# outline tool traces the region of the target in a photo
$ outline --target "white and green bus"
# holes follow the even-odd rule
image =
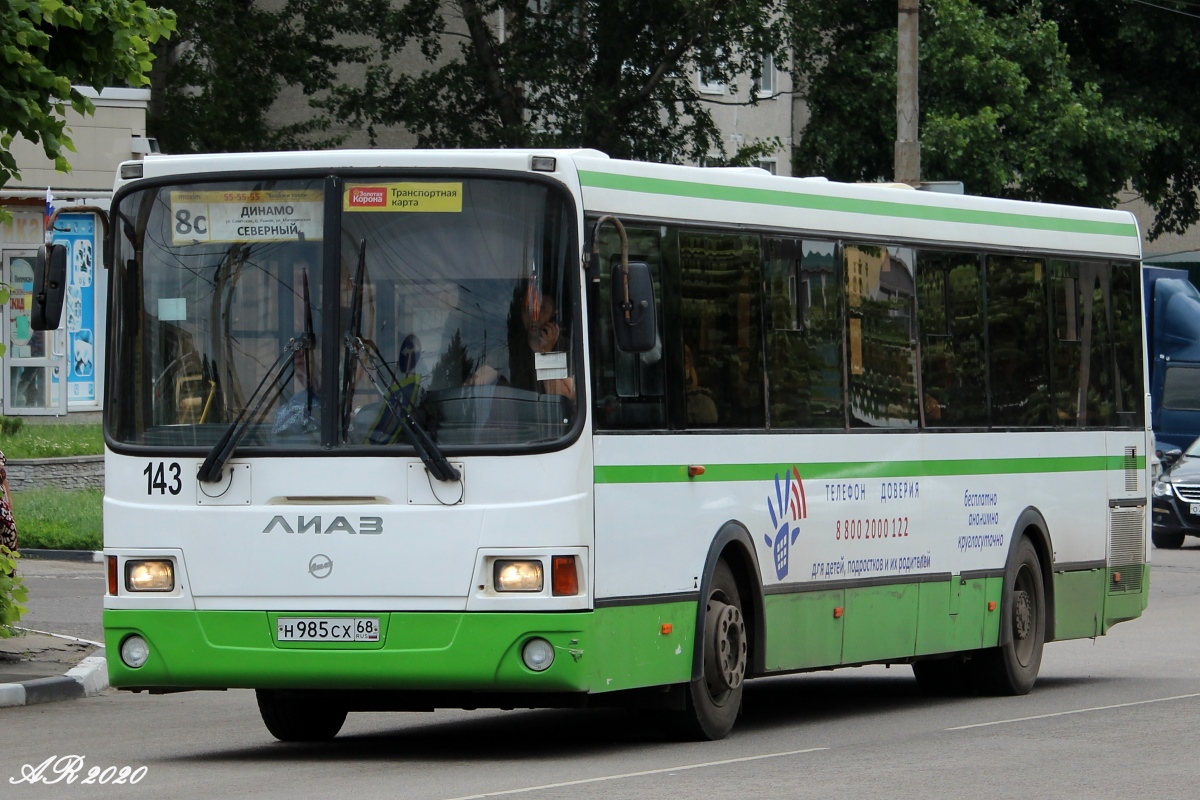
[[[106,391],[105,624],[111,685],[139,691],[254,688],[267,729],[283,741],[332,738],[350,711],[595,706],[653,707],[692,736],[722,738],[735,724],[746,678],[865,664],[908,664],[925,690],[1025,694],[1036,682],[1044,642],[1101,635],[1147,606],[1148,445],[1138,225],[1128,213],[772,176],[759,169],[705,169],[612,160],[595,151],[371,151],[160,156],[122,165],[109,220],[110,301]]]

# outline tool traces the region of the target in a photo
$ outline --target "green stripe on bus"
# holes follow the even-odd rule
[[[688,465],[615,465],[594,467],[594,479],[597,484],[631,484],[685,482],[734,482],[770,480],[795,466],[803,479],[907,478],[1009,474],[1034,474],[1109,471],[1125,471],[1127,464],[1124,456],[1080,456],[1069,457],[867,462],[858,463],[830,462],[783,464],[704,464],[705,474],[692,478],[687,477]],[[1137,469],[1142,470],[1147,466],[1145,456],[1137,456]]]
[[[581,170],[579,175],[582,186],[603,189],[701,199],[913,219],[962,224],[971,224],[1084,234],[1117,236],[1137,239],[1139,235],[1135,224],[1095,221],[1023,214],[824,196],[798,192],[727,186]]]

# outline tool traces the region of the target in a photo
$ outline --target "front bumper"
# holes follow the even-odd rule
[[[689,681],[696,603],[684,602],[610,608],[584,612],[522,613],[400,612],[393,613],[319,614],[324,617],[380,617],[380,642],[328,643],[276,642],[274,636],[276,613],[260,611],[104,610],[110,686],[131,689],[211,689],[230,688],[331,689],[452,692],[589,693]],[[556,654],[552,665],[542,673],[529,670],[521,661],[521,648],[533,636],[549,640]],[[150,658],[138,669],[127,667],[120,659],[120,645],[131,634],[139,634],[149,643]]]
[[[1195,536],[1200,536],[1200,515],[1194,515],[1190,513],[1191,503],[1179,499],[1175,494],[1152,498],[1152,524],[1154,529],[1174,533],[1182,533]]]

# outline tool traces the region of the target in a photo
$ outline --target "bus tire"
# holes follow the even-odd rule
[[[1155,547],[1161,549],[1178,549],[1182,547],[1185,539],[1185,534],[1180,532],[1173,532],[1152,530],[1152,541]]]
[[[1031,692],[1039,672],[1046,632],[1046,597],[1043,577],[1037,552],[1027,536],[1022,538],[1012,554],[1006,571],[1001,613],[1000,646],[980,652],[970,663],[979,693],[992,695],[1023,695]]]
[[[698,633],[696,646],[702,648],[703,676],[688,684],[681,728],[687,738],[703,740],[723,739],[731,730],[740,711],[749,655],[747,632],[738,589],[732,572],[724,560],[719,560],[715,566],[707,597],[704,630]]]
[[[315,742],[332,740],[343,726],[348,711],[326,703],[315,702],[302,692],[256,689],[256,696],[260,714],[268,730],[275,738],[285,742]]]

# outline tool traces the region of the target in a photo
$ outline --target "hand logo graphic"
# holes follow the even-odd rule
[[[788,575],[790,546],[796,542],[799,536],[799,526],[794,523],[807,517],[807,506],[803,483],[797,469],[794,465],[791,470],[785,473],[783,482],[777,472],[775,476],[775,498],[768,496],[767,503],[773,526],[778,527],[774,539],[769,535],[764,536],[766,544],[773,552],[775,566],[778,579],[782,580]]]

